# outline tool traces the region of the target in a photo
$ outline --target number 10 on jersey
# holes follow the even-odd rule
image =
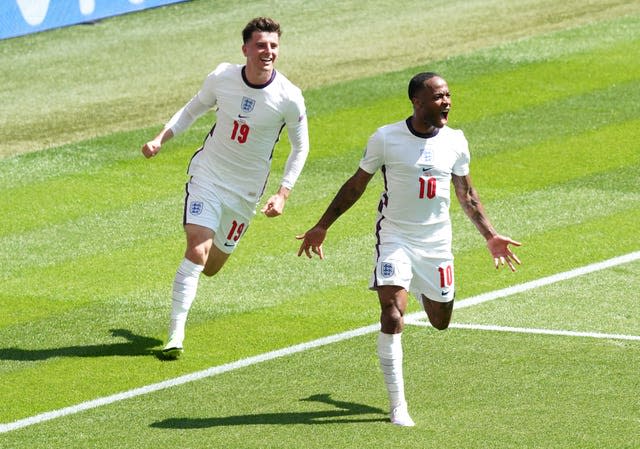
[[[434,177],[425,178],[420,176],[419,181],[419,198],[421,199],[425,198],[432,199],[436,196],[436,178]]]

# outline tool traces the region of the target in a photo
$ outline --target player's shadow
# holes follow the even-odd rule
[[[318,411],[302,412],[266,413],[205,418],[171,418],[153,423],[149,427],[165,429],[195,429],[226,426],[264,425],[289,425],[296,424],[311,425],[345,423],[359,423],[386,422],[389,418],[377,417],[369,417],[373,414],[378,415],[386,413],[381,409],[362,404],[334,400],[327,393],[313,395],[299,401],[317,402],[333,406],[336,409]]]
[[[128,341],[108,344],[86,345],[69,346],[65,347],[42,349],[23,349],[14,347],[6,348],[0,348],[0,360],[31,361],[39,361],[59,357],[97,357],[120,356],[144,356],[153,354],[153,349],[163,342],[158,339],[135,334],[128,330],[124,329],[110,329],[111,336],[125,339]]]

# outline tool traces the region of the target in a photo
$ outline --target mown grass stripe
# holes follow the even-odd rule
[[[44,413],[9,423],[0,424],[0,433],[5,433],[84,411],[181,385],[247,367],[256,364],[288,356],[378,331],[379,323],[371,325],[266,353],[218,366],[199,371],[172,379],[101,398],[85,402],[72,406]],[[611,259],[508,288],[486,293],[462,300],[455,304],[455,309],[466,308],[490,301],[548,285],[634,261],[640,259],[640,251]],[[424,313],[417,312],[406,315],[406,320],[410,323],[416,322]]]

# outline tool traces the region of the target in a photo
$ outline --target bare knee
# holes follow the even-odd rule
[[[444,303],[431,300],[422,294],[422,300],[425,311],[431,324],[435,329],[444,330],[449,327],[453,309],[454,300]]]
[[[381,325],[381,332],[389,334],[394,334],[402,332],[404,327],[404,315],[407,305],[407,291],[401,287],[397,286],[382,286],[377,289],[381,308],[381,315],[380,319]]]
[[[207,276],[213,276],[219,272],[229,258],[230,254],[223,252],[214,245],[211,246],[203,272]]]
[[[198,225],[190,224],[186,224],[184,228],[185,228],[187,243],[185,253],[185,258],[196,264],[205,266],[204,274],[209,275],[207,271],[211,272],[206,266],[209,258],[209,254],[212,246],[213,232],[209,229]]]
[[[211,249],[208,245],[204,244],[197,245],[188,247],[184,254],[186,258],[196,264],[204,266],[202,274],[209,277],[213,276],[219,272],[224,262],[216,258],[215,254],[212,254]]]
[[[389,334],[398,333],[402,331],[404,326],[403,311],[394,303],[389,304],[385,304],[381,309],[381,317],[380,319],[382,331]]]
[[[210,277],[216,275],[221,269],[227,260],[229,255],[222,252],[214,246],[205,244],[201,244],[186,248],[185,257],[194,263],[205,266],[202,272],[205,276]]]
[[[188,246],[185,252],[185,258],[196,264],[206,266],[207,261],[208,259],[209,251],[206,245],[200,244],[201,245]],[[207,274],[205,269],[203,273]]]
[[[214,233],[208,229],[192,225],[188,225],[184,227],[187,229],[187,247],[185,253],[185,257],[194,263],[205,266],[202,272],[205,276],[211,277],[218,273],[226,261],[229,255],[223,252],[213,244]]]
[[[431,324],[435,329],[440,330],[446,330],[449,326],[450,320],[441,320],[429,318]]]
[[[211,277],[215,275],[219,272],[221,267],[219,266],[212,266],[209,264],[205,264],[205,268],[203,269],[202,273],[208,277]]]

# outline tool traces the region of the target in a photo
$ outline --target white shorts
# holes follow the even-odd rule
[[[418,299],[423,295],[431,300],[439,302],[449,302],[453,300],[455,287],[453,257],[445,254],[433,257],[433,248],[420,247],[397,242],[376,244],[375,269],[372,275],[369,288],[373,290],[380,286],[389,285],[399,286],[405,289]]]
[[[186,190],[184,206],[183,224],[194,224],[209,228],[214,232],[213,244],[224,253],[231,254],[239,243],[241,238],[247,230],[251,220],[255,214],[256,204],[245,200],[238,196],[223,189],[216,189],[214,185],[205,187],[193,177],[186,185]]]

